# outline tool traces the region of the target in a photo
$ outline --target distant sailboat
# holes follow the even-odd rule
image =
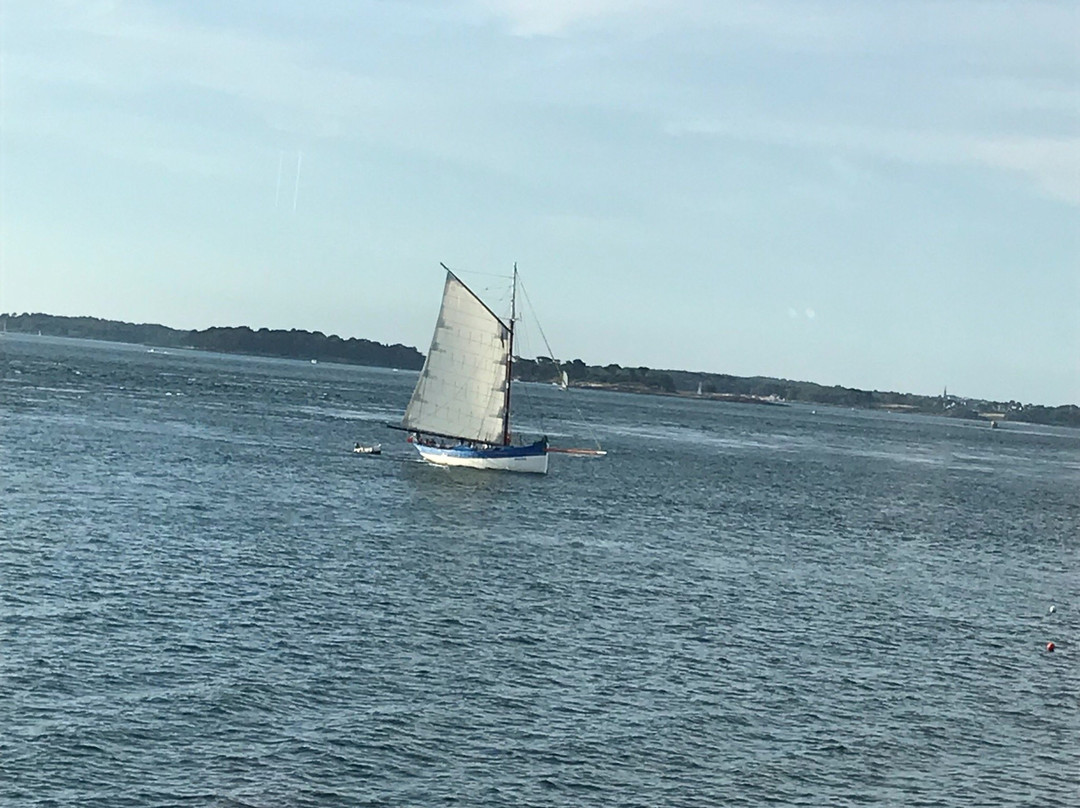
[[[445,265],[446,274],[442,303],[429,352],[399,428],[410,432],[409,439],[424,460],[439,465],[538,473],[548,472],[547,437],[526,445],[512,445],[510,419],[513,343],[516,312],[517,271],[515,264],[510,319],[505,323]]]
[[[558,383],[558,387],[562,390],[567,390],[569,386],[569,380],[566,371],[560,369],[559,374],[560,374]]]

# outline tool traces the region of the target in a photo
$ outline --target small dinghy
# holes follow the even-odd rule
[[[365,445],[356,442],[352,453],[361,454],[371,454],[376,455],[381,454],[381,444]]]

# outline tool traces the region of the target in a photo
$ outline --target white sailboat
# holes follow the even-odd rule
[[[510,321],[505,323],[443,263],[447,273],[440,312],[429,351],[399,428],[409,432],[409,439],[424,460],[439,465],[538,473],[548,472],[547,437],[527,445],[512,445],[510,415],[517,277],[515,264]]]

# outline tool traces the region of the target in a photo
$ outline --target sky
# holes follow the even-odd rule
[[[313,330],[428,348],[443,283],[442,261],[496,299],[515,262],[554,356],[586,362],[778,377],[862,388],[1058,405],[1080,400],[1080,3],[982,0],[760,0],[318,0],[5,0],[0,6],[0,311],[92,316],[189,328],[224,325]]]

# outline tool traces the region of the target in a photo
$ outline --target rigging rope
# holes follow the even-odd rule
[[[547,354],[554,364],[561,378],[563,371],[562,366],[556,357],[547,339],[526,289],[519,276],[518,282],[523,298],[527,304],[533,320],[547,350]],[[581,422],[589,432],[591,440],[596,444],[597,449],[601,448],[600,441],[591,425],[585,418],[581,410],[575,403],[573,407]]]

